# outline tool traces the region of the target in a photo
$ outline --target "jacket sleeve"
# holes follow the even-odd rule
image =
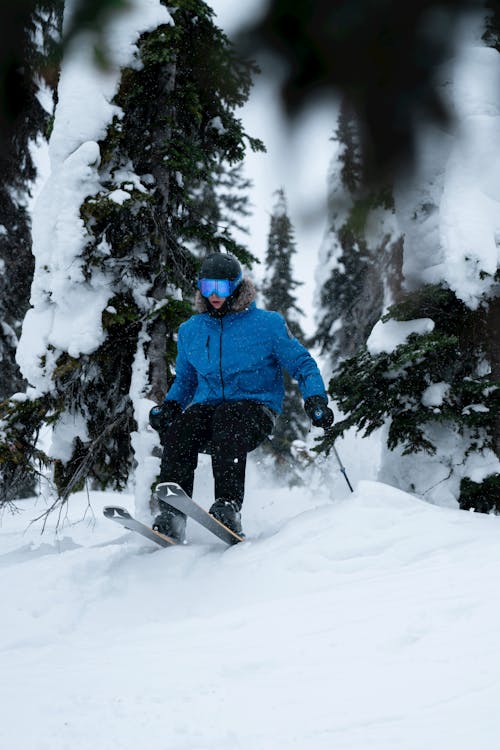
[[[198,380],[196,371],[187,358],[184,340],[183,325],[179,329],[177,348],[176,373],[174,381],[164,398],[164,401],[175,401],[179,403],[183,410],[187,407],[192,400],[196,389]]]
[[[280,364],[298,384],[304,400],[311,396],[321,396],[328,400],[324,383],[316,362],[308,351],[290,332],[282,316],[277,314],[275,346],[275,356]]]

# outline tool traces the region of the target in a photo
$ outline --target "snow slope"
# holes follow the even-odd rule
[[[133,507],[132,497],[97,493],[75,496],[56,536],[54,516],[40,538],[40,524],[26,525],[43,508],[27,502],[18,515],[3,514],[0,532],[1,618],[0,747],[27,750],[158,750],[295,750],[390,750],[494,749],[500,739],[500,660],[498,582],[500,575],[500,518],[435,507],[386,485],[364,480],[349,497],[330,499],[326,491],[310,493],[300,489],[263,491],[252,479],[244,516],[250,541],[229,550],[191,523],[189,546],[160,550],[100,516],[102,505],[112,502]]]

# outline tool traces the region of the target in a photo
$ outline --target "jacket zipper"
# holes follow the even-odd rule
[[[208,361],[210,361],[210,335],[209,334],[206,341],[206,345],[207,355]]]
[[[220,359],[219,364],[221,384],[222,400],[225,401],[224,386],[223,374],[222,365],[222,340],[223,326],[223,322],[221,318],[220,323],[220,344],[219,353]]]

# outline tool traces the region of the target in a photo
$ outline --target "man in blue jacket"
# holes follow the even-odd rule
[[[290,334],[284,319],[279,313],[257,309],[253,284],[243,277],[241,268],[235,256],[216,252],[206,258],[200,270],[196,300],[197,313],[180,326],[178,334],[178,351],[175,380],[160,406],[152,407],[149,424],[160,433],[163,449],[160,482],[175,481],[191,496],[199,453],[209,444],[215,485],[215,501],[208,512],[241,536],[241,508],[243,502],[247,453],[255,449],[272,431],[284,397],[283,369],[296,379],[304,399],[304,409],[316,427],[329,427],[333,422],[333,413],[329,407],[324,384],[316,363],[304,346]],[[179,541],[184,540],[186,517],[164,501],[160,501],[161,512],[155,520],[153,528]]]

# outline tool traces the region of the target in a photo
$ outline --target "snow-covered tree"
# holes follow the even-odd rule
[[[477,316],[446,287],[429,285],[408,296],[403,303],[393,306],[377,325],[365,346],[354,357],[342,362],[331,383],[330,391],[346,416],[335,425],[335,436],[353,426],[367,434],[387,425],[387,447],[396,453],[385,464],[384,470],[395,474],[385,477],[394,481],[396,473],[402,478],[405,466],[409,490],[420,492],[426,484],[430,490],[435,480],[439,490],[435,497],[453,494],[465,508],[500,509],[499,484],[490,498],[491,503],[472,501],[472,495],[480,490],[470,485],[470,478],[481,472],[481,466],[495,466],[493,422],[498,409],[498,384],[492,380],[482,343],[486,340],[486,316]],[[435,456],[434,462],[442,468],[441,473],[428,468],[422,474],[422,462],[416,455]],[[402,457],[410,457],[414,469],[408,472],[408,462]],[[493,478],[487,474],[489,486],[493,489]],[[448,488],[438,486],[441,481],[448,483]]]
[[[29,306],[29,295],[34,265],[31,250],[31,225],[29,213],[30,196],[37,173],[33,152],[36,144],[46,139],[51,113],[41,104],[44,99],[51,105],[50,85],[54,83],[54,69],[56,54],[56,41],[59,36],[62,17],[62,3],[58,0],[40,0],[26,17],[25,25],[20,29],[23,62],[22,83],[22,96],[8,148],[0,149],[0,356],[1,367],[0,388],[0,401],[22,388],[22,378],[15,360],[15,352],[23,318]]]
[[[276,191],[276,200],[272,210],[265,263],[266,267],[265,280],[262,287],[262,292],[265,308],[282,313],[293,336],[304,342],[305,336],[299,320],[303,313],[298,304],[295,290],[303,283],[294,279],[292,264],[296,249],[293,226],[289,216],[284,188]],[[290,451],[293,441],[304,437],[308,427],[308,422],[303,411],[302,400],[297,383],[285,373],[285,398],[282,412],[277,421],[269,449],[275,458],[278,466],[289,467],[291,456]]]
[[[59,495],[64,498],[88,477],[100,486],[124,487],[134,460],[148,467],[140,481],[149,488],[158,467],[158,460],[149,458],[157,437],[145,430],[151,401],[160,399],[168,386],[175,357],[175,331],[191,311],[190,301],[198,264],[196,252],[226,248],[248,263],[252,256],[235,239],[228,225],[231,207],[220,198],[216,224],[205,210],[207,190],[212,194],[212,212],[231,171],[243,158],[247,145],[258,150],[263,144],[247,136],[234,112],[248,96],[254,66],[238,59],[225,36],[212,21],[213,11],[201,0],[181,0],[171,3],[133,1],[128,12],[115,17],[105,34],[111,69],[97,71],[92,62],[92,37],[78,36],[63,62],[50,149],[52,173],[37,204],[34,217],[35,278],[32,292],[33,308],[27,313],[17,357],[33,388],[24,402],[12,405],[12,414],[21,409],[36,410],[37,422],[52,424],[53,436],[49,454]]]
[[[23,319],[28,307],[34,265],[31,244],[31,224],[29,207],[34,184],[39,177],[34,152],[42,148],[47,139],[53,107],[52,94],[57,78],[57,46],[61,31],[62,3],[58,0],[40,0],[19,19],[17,54],[24,64],[16,73],[19,77],[14,90],[10,90],[10,106],[4,115],[9,121],[0,152],[0,397],[0,402],[5,402],[11,395],[24,389],[26,385],[15,359],[17,345]],[[0,472],[0,496],[4,495],[2,487],[11,487],[12,493],[19,495],[33,491],[33,476],[26,476],[15,464],[10,464],[10,469]],[[15,449],[12,445],[7,450],[7,457]],[[23,445],[20,449],[29,451],[29,447]]]
[[[317,330],[315,341],[333,369],[340,358],[351,356],[365,342],[373,326],[380,316],[388,299],[392,299],[399,292],[402,238],[395,219],[393,196],[390,189],[367,192],[362,188],[363,160],[356,121],[345,100],[341,104],[334,139],[339,145],[331,166],[329,178],[329,226],[321,248],[318,269]]]
[[[446,132],[426,129],[421,132],[417,175],[411,183],[401,181],[395,192],[396,215],[405,237],[403,263],[405,296],[389,309],[375,326],[366,344],[349,360],[342,363],[331,383],[330,391],[346,416],[336,426],[336,435],[353,425],[367,433],[382,427],[387,434],[388,449],[383,456],[380,478],[418,493],[435,502],[486,511],[500,510],[500,448],[499,437],[500,349],[498,341],[500,310],[498,255],[500,184],[498,177],[500,90],[500,52],[483,44],[484,20],[479,14],[464,25],[456,58],[441,71],[442,85],[455,116],[455,127]],[[486,39],[493,40],[494,17],[490,16]]]

